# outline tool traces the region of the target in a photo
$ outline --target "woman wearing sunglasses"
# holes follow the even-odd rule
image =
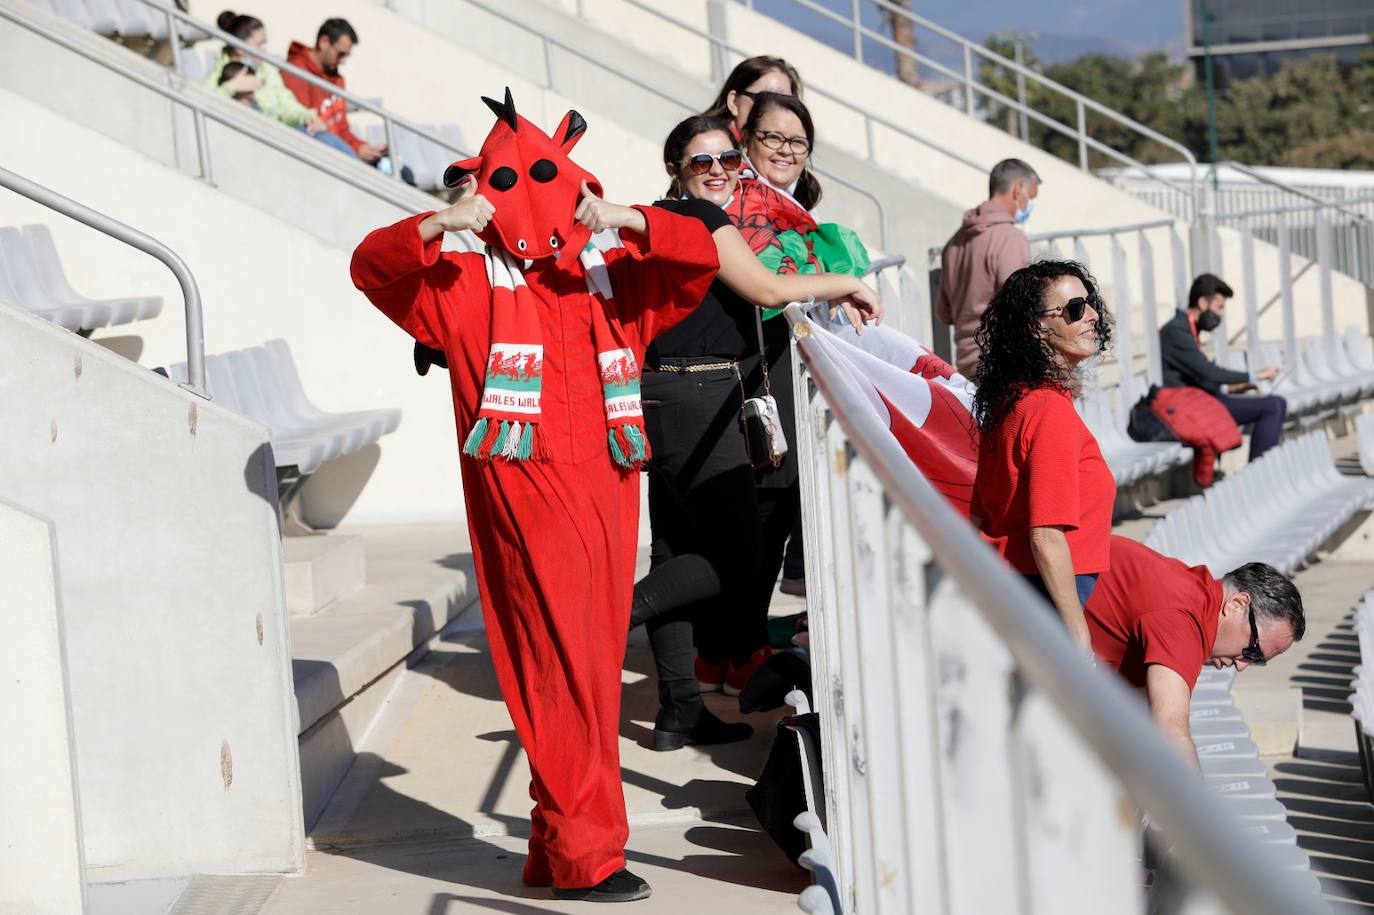
[[[701,303],[689,317],[656,339],[648,349],[642,384],[643,403],[652,456],[648,465],[653,569],[635,590],[654,599],[637,601],[632,625],[646,622],[659,676],[660,709],[655,724],[653,746],[664,751],[688,743],[719,743],[745,739],[753,732],[748,725],[725,723],[707,711],[700,697],[701,681],[735,691],[767,654],[766,610],[744,604],[755,573],[760,540],[754,475],[741,424],[742,388],[740,362],[759,353],[756,309],[814,297],[843,309],[856,327],[882,313],[878,296],[857,277],[831,274],[779,275],[762,264],[722,209],[735,193],[743,160],[725,121],[696,115],[676,126],[664,144],[664,164],[672,182],[661,208],[703,221],[717,243],[720,271]],[[693,554],[705,557],[714,571],[731,612],[721,615],[716,603],[698,603],[663,612],[674,596],[691,590],[671,577],[684,566],[667,560]],[[701,662],[694,668],[694,628]],[[693,627],[699,614],[717,614]]]
[[[1082,384],[1078,366],[1105,351],[1110,339],[1110,318],[1089,273],[1075,261],[1037,261],[1013,273],[989,304],[975,337],[983,355],[975,374],[974,415],[983,430],[970,514],[1011,566],[1030,580],[1058,611],[1073,640],[1087,653],[1092,649],[1083,607],[1108,564],[1111,518],[1117,485],[1094,438],[1072,403]]]

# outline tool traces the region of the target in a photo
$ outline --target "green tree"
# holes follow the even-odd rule
[[[1234,81],[1217,97],[1217,128],[1221,156],[1253,164],[1276,164],[1345,168],[1374,168],[1374,53],[1371,49],[1353,65],[1343,64],[1332,55],[1315,55],[1289,62],[1276,75]],[[1029,58],[1045,76],[1186,146],[1203,162],[1208,158],[1206,101],[1203,88],[1190,79],[1189,65],[1173,63],[1162,54],[1150,54],[1134,60],[1097,54],[1046,67]],[[1030,142],[1071,162],[1078,162],[1076,104],[1068,97],[1033,83],[1027,87],[1027,104],[1065,129],[1032,119]],[[1089,111],[1086,118],[1089,137],[1144,164],[1175,160],[1178,153],[1110,117]],[[986,61],[978,73],[981,83],[989,89],[1015,99],[1015,76],[1004,66]],[[994,99],[987,104],[989,120],[1016,134],[1014,112]],[[988,39],[987,47],[1010,58],[1017,35],[1000,34]],[[1092,150],[1088,161],[1091,167],[1121,165],[1119,158]]]

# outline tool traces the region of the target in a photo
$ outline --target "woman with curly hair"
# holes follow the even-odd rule
[[[1083,608],[1101,572],[1107,571],[1110,528],[1116,484],[1096,441],[1076,411],[1072,400],[1081,388],[1078,365],[1105,352],[1110,340],[1110,317],[1089,273],[1076,261],[1037,261],[1013,273],[988,305],[975,338],[983,356],[975,373],[974,415],[982,429],[971,515],[1010,565],[1029,580],[1058,610],[1071,637],[1085,652],[1091,649]]]

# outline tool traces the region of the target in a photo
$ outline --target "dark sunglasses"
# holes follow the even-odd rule
[[[710,172],[714,163],[718,161],[723,169],[728,172],[736,171],[741,167],[743,160],[743,154],[737,150],[728,150],[716,156],[702,153],[692,156],[685,161],[684,167],[692,176],[699,176]]]
[[[1265,666],[1267,662],[1259,645],[1258,629],[1254,610],[1252,606],[1249,610],[1249,622],[1251,633],[1251,640],[1249,645],[1242,649],[1241,658],[1253,666]]]
[[[1089,305],[1093,307],[1096,313],[1101,315],[1100,298],[1094,294],[1087,297],[1075,297],[1070,299],[1060,308],[1040,312],[1045,316],[1049,316],[1060,313],[1068,324],[1076,324],[1082,320]]]

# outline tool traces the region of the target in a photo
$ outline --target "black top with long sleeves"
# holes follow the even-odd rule
[[[1159,330],[1163,387],[1195,386],[1215,395],[1221,393],[1223,385],[1250,383],[1251,379],[1247,372],[1225,369],[1206,357],[1193,335],[1187,313],[1179,309]]]

